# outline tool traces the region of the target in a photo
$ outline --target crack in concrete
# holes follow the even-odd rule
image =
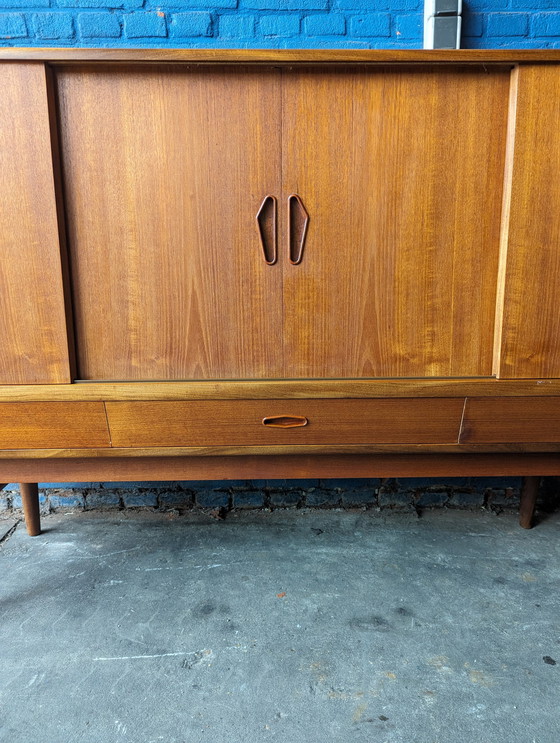
[[[0,547],[4,546],[15,532],[19,524],[23,520],[19,519],[13,525],[0,539]]]

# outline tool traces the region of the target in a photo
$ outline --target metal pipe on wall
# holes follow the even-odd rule
[[[424,39],[423,48],[428,49],[460,49],[461,26],[462,0],[425,0],[424,9]]]

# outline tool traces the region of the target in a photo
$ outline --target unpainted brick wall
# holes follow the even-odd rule
[[[188,47],[291,48],[416,48],[422,45],[423,0],[213,0],[171,0],[165,3],[154,0],[0,0],[0,44],[7,46]],[[464,0],[462,47],[468,48],[523,48],[560,46],[560,0]]]

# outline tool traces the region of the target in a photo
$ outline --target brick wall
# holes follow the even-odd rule
[[[118,483],[45,483],[40,486],[40,500],[42,513],[73,510],[148,508],[163,511],[197,508],[213,510],[220,516],[232,509],[265,508],[353,508],[418,512],[427,508],[442,507],[464,509],[483,508],[494,513],[518,507],[521,479],[517,478],[438,478],[307,480],[205,481],[160,483],[156,482]],[[18,486],[12,484],[0,493],[0,517],[22,509]],[[545,508],[555,485],[550,478],[543,483],[541,499]]]
[[[75,0],[0,0],[0,44],[10,46],[83,46],[256,47],[395,48],[420,47],[422,43],[422,0],[215,0],[211,3],[204,0]],[[464,0],[463,31],[463,48],[560,47],[560,0]]]

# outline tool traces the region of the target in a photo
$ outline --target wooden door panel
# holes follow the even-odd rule
[[[503,312],[502,338],[499,375],[503,377],[560,377],[560,135],[560,65],[545,66],[521,66],[517,72],[517,89],[511,188]]]
[[[492,374],[493,337],[509,83],[509,70],[486,70],[471,68],[440,69],[308,69],[285,72],[283,78],[283,215],[289,193],[299,194],[310,218],[302,263],[285,266],[284,283],[286,363],[293,377],[373,377],[488,376]]]
[[[52,155],[46,71],[42,64],[4,63],[0,65],[1,92],[0,103],[0,384],[66,383],[70,381],[69,355]]]
[[[280,183],[280,79],[277,71],[262,69],[109,66],[92,68],[65,68],[57,72],[75,309],[79,377],[86,379],[214,379],[282,376],[282,272],[280,266],[265,264],[255,217],[266,194],[278,195]]]

